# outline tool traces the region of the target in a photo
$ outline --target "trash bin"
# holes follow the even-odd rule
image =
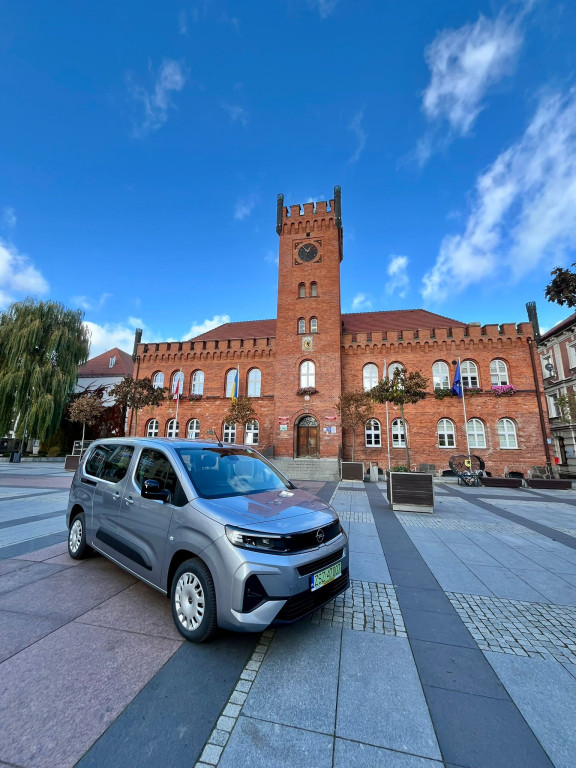
[[[21,461],[21,455],[20,451],[11,451],[10,453],[10,457],[9,462],[12,463],[20,463]]]

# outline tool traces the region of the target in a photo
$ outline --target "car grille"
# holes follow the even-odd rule
[[[304,565],[297,568],[298,572],[301,576],[308,575],[327,567],[342,558],[343,553],[343,549],[339,549],[339,550],[313,562]]]
[[[339,577],[330,583],[313,592],[309,590],[289,598],[272,623],[272,625],[290,623],[295,621],[320,607],[348,588],[349,584],[349,570],[345,569]]]
[[[285,539],[288,549],[288,553],[294,553],[309,550],[315,548],[332,540],[340,534],[341,528],[339,520],[336,520],[325,526],[308,531],[291,535],[285,535]],[[318,534],[321,529],[323,536],[319,541]]]

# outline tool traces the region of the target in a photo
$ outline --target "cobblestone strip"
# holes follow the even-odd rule
[[[436,529],[466,531],[475,531],[491,533],[508,533],[526,535],[543,538],[547,538],[536,532],[514,523],[488,522],[477,522],[458,519],[451,519],[439,517],[416,517],[414,513],[410,514],[400,513],[394,513],[401,524],[405,527],[410,528],[414,527]]]
[[[310,620],[311,624],[339,626],[359,631],[406,637],[406,631],[393,585],[382,583],[352,580],[348,590],[320,609],[313,613]]]
[[[554,659],[576,665],[576,607],[537,603],[448,592],[448,596],[459,615],[481,649],[532,658]]]
[[[263,632],[255,649],[250,659],[247,663],[216,724],[194,768],[213,768],[218,765],[223,751],[227,743],[231,733],[240,715],[245,702],[274,636],[275,630],[268,629]]]
[[[365,523],[374,523],[374,519],[372,513],[370,512],[346,511],[338,512],[339,518],[344,521],[360,522]]]

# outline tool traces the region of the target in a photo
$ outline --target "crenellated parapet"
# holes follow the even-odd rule
[[[198,362],[204,360],[218,360],[259,359],[273,357],[275,348],[275,337],[270,337],[257,338],[176,342],[145,343],[137,345],[136,354],[142,362],[171,363]]]
[[[293,234],[319,232],[335,228],[340,230],[342,226],[341,209],[341,189],[337,185],[334,189],[334,197],[328,201],[307,202],[302,205],[295,204],[288,207],[284,205],[284,195],[278,195],[277,204],[277,223],[276,230],[278,234]]]
[[[483,325],[475,324],[442,328],[399,330],[347,333],[342,333],[341,342],[343,350],[374,350],[378,348],[395,348],[414,347],[419,348],[472,349],[476,347],[500,347],[512,344],[521,344],[533,336],[533,330],[529,321],[518,324],[511,323]]]

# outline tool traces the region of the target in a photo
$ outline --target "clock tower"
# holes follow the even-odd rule
[[[334,405],[341,392],[341,339],[340,264],[343,258],[342,245],[341,192],[337,185],[333,200],[285,207],[283,195],[278,196],[276,230],[279,236],[279,267],[275,362],[276,368],[275,455],[292,458],[336,458],[341,444],[341,430]]]

